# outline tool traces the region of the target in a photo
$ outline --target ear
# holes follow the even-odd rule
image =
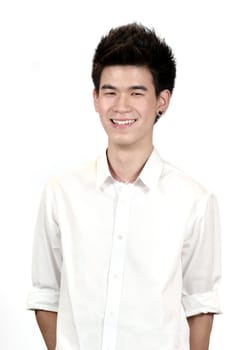
[[[95,88],[94,87],[93,94],[93,100],[96,113],[97,112],[99,111],[99,107],[98,105],[99,101],[99,97],[97,92]]]
[[[163,113],[165,113],[169,105],[171,96],[171,92],[170,91],[166,89],[167,90],[162,90],[159,95],[158,98],[157,111],[157,115],[160,110]]]

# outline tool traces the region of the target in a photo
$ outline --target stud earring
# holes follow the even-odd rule
[[[163,113],[162,111],[158,111],[157,115],[156,115],[154,124],[159,120]]]

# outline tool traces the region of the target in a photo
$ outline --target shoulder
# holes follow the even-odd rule
[[[201,183],[189,174],[163,159],[163,169],[161,179],[160,178],[162,188],[166,191],[175,195],[176,200],[180,200],[182,199],[186,201],[188,200],[193,201],[191,200],[198,201],[207,201],[209,197],[214,196],[211,190],[203,184]]]
[[[205,217],[205,215],[210,215],[210,218],[218,216],[219,209],[218,206],[218,200],[213,191],[185,172],[167,161],[163,161],[163,168],[162,173],[160,179],[160,190],[166,200],[164,201],[167,203],[173,208],[184,215],[184,213],[190,213],[190,217],[193,219],[197,219]]]
[[[96,157],[95,159],[85,160],[78,163],[73,167],[66,170],[61,173],[56,175],[49,178],[45,184],[45,190],[51,191],[55,191],[59,189],[62,190],[66,190],[70,189],[71,191],[74,188],[85,185],[91,186],[90,185],[96,182],[97,165],[100,157]]]

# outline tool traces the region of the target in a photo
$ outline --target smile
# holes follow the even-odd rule
[[[111,119],[111,122],[116,125],[121,126],[126,126],[134,124],[136,121],[136,119],[122,120]]]

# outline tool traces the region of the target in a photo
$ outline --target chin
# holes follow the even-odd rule
[[[114,145],[116,147],[129,147],[133,145],[135,143],[130,140],[115,140],[113,141],[111,140],[110,144]]]

